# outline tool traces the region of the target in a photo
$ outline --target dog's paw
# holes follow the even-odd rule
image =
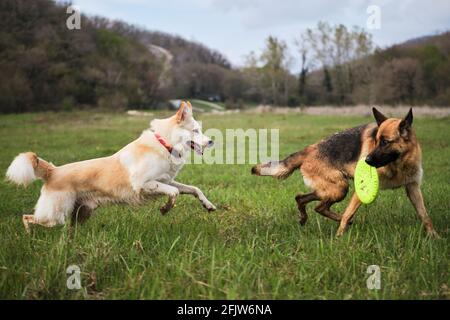
[[[166,205],[166,206],[161,207],[160,210],[161,214],[164,215],[169,211],[170,211],[171,207]]]
[[[338,237],[342,237],[344,234],[346,230],[346,228],[343,228],[339,227],[339,229],[337,231],[335,236],[338,238]]]
[[[203,205],[205,209],[209,212],[215,211],[218,209],[211,203],[204,203]]]
[[[306,217],[308,216],[300,216],[299,218],[299,222],[301,226],[304,226],[306,223],[308,218]]]
[[[427,236],[434,239],[441,239],[440,235],[433,229],[429,229],[431,230],[427,230]]]

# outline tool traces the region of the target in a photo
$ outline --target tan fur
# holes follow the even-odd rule
[[[189,151],[188,147],[194,143],[203,148],[210,145],[211,140],[200,132],[200,125],[192,118],[192,105],[183,101],[175,115],[166,119],[156,119],[152,121],[152,126],[158,130],[158,139],[152,130],[145,130],[141,136],[111,156],[72,163],[57,167],[38,157],[35,153],[31,152],[18,155],[7,170],[7,178],[15,183],[25,185],[37,178],[41,178],[45,181],[33,215],[23,215],[23,221],[26,231],[29,232],[29,224],[38,224],[48,227],[64,223],[70,216],[74,222],[82,222],[86,220],[97,206],[105,202],[136,203],[155,194],[163,194],[168,196],[168,202],[160,209],[162,213],[166,213],[174,206],[177,196],[181,193],[191,194],[197,197],[208,211],[212,211],[217,208],[206,198],[199,188],[179,183],[173,180],[184,164]],[[172,155],[167,148],[168,144],[177,149],[177,159]]]
[[[176,121],[177,123],[181,123],[184,119],[185,111],[184,113],[184,108],[189,108],[189,106],[183,101],[182,100],[181,105],[175,116]],[[190,108],[192,109],[191,105]]]
[[[108,157],[95,159],[68,164],[54,169],[51,177],[47,182],[47,189],[57,191],[73,191],[79,193],[83,193],[94,192],[99,195],[104,197],[108,197],[112,199],[117,198],[123,198],[123,194],[131,194],[133,190],[129,178],[128,172],[119,161],[117,156]],[[152,152],[149,147],[147,152]]]
[[[434,229],[430,218],[429,218],[424,205],[420,187],[422,175],[422,163],[421,149],[416,137],[414,130],[412,129],[407,137],[402,137],[399,131],[399,126],[402,120],[400,119],[386,119],[379,127],[376,140],[379,142],[382,136],[388,139],[394,146],[391,148],[401,153],[401,158],[382,167],[377,169],[379,176],[381,189],[387,189],[398,188],[404,186],[408,196],[413,205],[427,232],[430,236],[439,237]],[[356,212],[360,205],[359,200],[354,193],[351,201],[343,214],[337,235],[342,235],[347,228],[349,222]],[[364,140],[363,149],[366,155],[374,150],[377,146],[374,140]]]
[[[377,169],[381,182],[381,188],[395,188],[400,187],[417,180],[417,175],[420,175],[422,158],[421,149],[416,137],[414,130],[412,128],[407,142],[399,134],[398,129],[401,119],[388,119],[380,125],[377,135],[377,140],[379,140],[382,135],[387,137],[395,143],[395,149],[402,153],[402,158],[400,162],[391,163],[381,168]],[[374,149],[376,145],[373,145],[370,151]]]
[[[31,162],[37,176],[45,180],[48,180],[52,174],[55,167],[54,165],[40,158],[33,152],[27,152],[26,154],[29,158]]]
[[[152,148],[144,144],[139,143],[134,146],[133,151],[134,156],[139,159],[140,158],[142,158],[146,154],[151,153],[156,151],[154,150],[152,150]]]
[[[308,149],[309,151],[303,160],[303,163],[300,169],[302,175],[310,181],[312,181],[313,187],[320,199],[338,202],[345,196],[346,190],[348,187],[348,183],[346,178],[342,172],[331,167],[326,162],[316,161],[320,158],[318,154],[317,145],[314,145]]]
[[[358,157],[351,161],[335,164],[335,160],[326,156],[319,151],[320,142],[312,145],[300,152],[295,153],[273,166],[268,175],[262,172],[273,163],[261,164],[252,168],[252,174],[288,177],[295,169],[299,168],[308,187],[312,189],[312,193],[296,195],[296,200],[299,211],[300,224],[305,224],[307,220],[306,204],[312,201],[320,200],[319,205],[314,209],[319,213],[335,221],[340,221],[340,226],[336,235],[343,234],[361,203],[358,197],[354,194],[342,217],[330,209],[333,204],[341,201],[346,197],[349,187],[349,179],[353,178],[357,161],[377,152],[381,153],[380,140],[389,141],[384,148],[389,148],[389,154],[399,154],[398,158],[377,168],[381,189],[389,189],[401,187],[405,187],[408,196],[412,203],[428,234],[432,236],[437,236],[423,203],[423,199],[420,189],[422,175],[421,150],[414,131],[411,126],[412,120],[412,111],[403,119],[387,119],[378,110],[374,109],[374,115],[378,123],[375,140],[372,136],[377,127],[376,123],[367,125],[361,134],[361,145]]]

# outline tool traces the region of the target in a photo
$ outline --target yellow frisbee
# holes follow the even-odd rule
[[[361,202],[365,204],[369,204],[373,202],[378,194],[379,186],[379,180],[376,168],[369,165],[365,162],[365,158],[361,158],[358,162],[355,169],[354,180],[355,190],[357,195]]]

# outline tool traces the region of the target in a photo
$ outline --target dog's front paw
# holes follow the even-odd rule
[[[209,203],[203,203],[204,208],[208,210],[208,212],[211,212],[217,210],[217,209],[212,203],[208,202]]]
[[[164,215],[169,211],[170,211],[171,207],[171,206],[166,205],[160,208],[160,210],[161,214]]]
[[[440,235],[433,229],[428,229],[427,232],[427,236],[434,239],[441,239]]]
[[[338,237],[342,237],[344,234],[346,230],[346,228],[343,228],[339,227],[339,229],[337,231],[335,236]]]

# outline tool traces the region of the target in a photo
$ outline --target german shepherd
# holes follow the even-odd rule
[[[353,178],[357,161],[362,158],[370,165],[377,168],[381,189],[391,189],[405,186],[406,193],[413,205],[429,236],[438,237],[431,220],[426,211],[420,187],[423,172],[421,161],[421,149],[412,126],[413,118],[412,108],[404,119],[387,118],[375,108],[372,108],[376,123],[367,124],[337,133],[326,139],[307,147],[303,150],[292,154],[282,161],[256,165],[252,169],[252,174],[263,176],[271,176],[281,179],[288,178],[297,168],[301,171],[305,184],[313,191],[306,194],[300,194],[295,197],[299,211],[300,224],[304,225],[307,220],[306,204],[313,201],[320,201],[314,210],[324,216],[340,223],[336,236],[343,235],[361,203],[355,192],[342,216],[330,210],[332,205],[343,200],[347,194],[349,187],[349,180]]]
[[[202,133],[201,126],[193,117],[191,103],[182,101],[176,114],[166,119],[156,119],[151,122],[149,129],[143,131],[141,136],[111,156],[72,163],[60,166],[56,166],[40,158],[33,152],[19,154],[10,165],[6,174],[7,179],[17,184],[25,186],[39,178],[45,181],[33,215],[23,215],[23,223],[28,233],[30,223],[50,227],[65,223],[68,218],[72,218],[72,222],[84,222],[100,204],[107,202],[136,203],[142,201],[148,196],[157,194],[168,196],[168,201],[160,210],[164,214],[173,207],[178,194],[190,194],[196,196],[208,212],[216,209],[199,188],[177,182],[174,179],[183,166],[191,149],[202,155],[204,148],[213,146],[213,141]]]

